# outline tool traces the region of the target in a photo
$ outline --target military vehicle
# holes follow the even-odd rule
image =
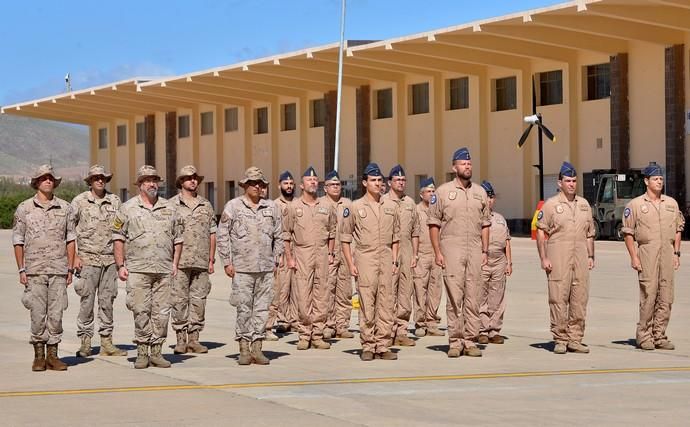
[[[632,170],[622,173],[612,169],[598,169],[588,173],[584,173],[583,194],[590,204],[592,208],[596,232],[596,239],[609,239],[624,240],[621,232],[624,208],[629,201],[645,193],[646,188],[641,170]]]

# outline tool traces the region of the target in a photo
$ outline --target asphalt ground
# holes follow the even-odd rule
[[[446,358],[447,337],[425,337],[417,340],[415,347],[399,348],[398,361],[360,362],[358,338],[333,342],[331,350],[296,351],[297,335],[289,334],[264,345],[271,362],[270,366],[237,366],[238,348],[234,339],[234,309],[228,304],[230,280],[219,272],[212,276],[213,288],[207,304],[207,325],[200,338],[211,350],[205,355],[173,355],[174,332],[170,329],[164,352],[174,365],[169,369],[134,370],[133,320],[124,303],[125,289],[121,282],[115,306],[114,342],[130,351],[127,357],[74,357],[79,344],[75,331],[79,300],[71,288],[69,306],[64,315],[64,334],[59,353],[70,366],[68,372],[30,372],[33,351],[29,343],[29,315],[20,302],[22,287],[18,282],[9,231],[0,231],[0,408],[0,425],[161,425],[172,426],[195,425],[215,426],[370,425],[374,426],[445,425],[687,425],[690,418],[690,330],[687,326],[690,312],[689,270],[684,257],[676,277],[675,303],[668,333],[677,350],[644,352],[633,347],[638,305],[638,286],[622,242],[597,242],[597,265],[590,278],[591,286],[585,341],[591,348],[591,354],[552,354],[545,276],[540,268],[533,240],[513,238],[514,273],[507,285],[507,310],[502,334],[507,337],[505,345],[487,345],[481,358]],[[351,330],[358,329],[354,312]]]

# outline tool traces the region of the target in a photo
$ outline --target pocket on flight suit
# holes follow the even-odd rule
[[[31,303],[32,299],[31,290],[31,284],[27,284],[23,292],[21,299],[21,301],[23,305],[27,310],[31,310],[32,305]]]

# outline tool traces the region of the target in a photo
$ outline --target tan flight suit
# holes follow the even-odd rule
[[[328,314],[329,291],[328,286],[328,242],[335,238],[335,231],[336,223],[335,212],[330,205],[317,198],[316,205],[309,205],[299,198],[287,205],[287,212],[284,218],[283,227],[283,239],[286,244],[291,244],[296,267],[293,286],[299,321],[299,335],[301,340],[311,341],[323,339],[323,334]]]
[[[13,246],[20,245],[24,247],[24,260],[28,282],[21,299],[24,306],[30,311],[31,324],[30,344],[42,343],[52,345],[60,343],[63,331],[62,323],[63,311],[68,308],[67,289],[68,262],[66,245],[77,238],[73,228],[72,209],[69,203],[55,196],[48,202],[42,205],[35,196],[19,204],[15,212],[12,239]]]
[[[214,209],[210,202],[199,195],[193,200],[186,200],[179,194],[170,199],[184,226],[183,238],[185,243],[179,262],[178,274],[173,278],[172,291],[172,326],[175,331],[184,330],[190,333],[203,331],[205,323],[205,313],[207,297],[211,289],[209,274],[211,236],[217,232]]]
[[[412,310],[412,300],[414,291],[413,276],[411,265],[413,257],[412,237],[419,237],[420,232],[419,221],[414,200],[405,194],[400,200],[391,191],[384,196],[397,204],[400,217],[400,239],[398,260],[399,264],[398,273],[393,276],[393,293],[395,300],[395,323],[392,329],[392,339],[395,340],[396,336],[406,337]]]
[[[267,329],[271,328],[278,322],[290,325],[298,329],[298,317],[296,304],[291,300],[292,286],[294,282],[294,271],[288,268],[283,255],[282,255],[276,270],[274,282],[273,299],[270,306],[267,325]],[[282,215],[282,220],[284,220],[289,202],[281,196],[273,201],[276,207]]]
[[[491,216],[490,237],[488,251],[488,263],[482,267],[482,276],[483,284],[480,302],[480,317],[482,325],[481,333],[490,337],[499,335],[502,325],[506,305],[504,297],[506,286],[506,270],[508,266],[508,261],[506,255],[506,249],[507,241],[511,239],[510,232],[505,219],[502,215],[492,211]]]
[[[77,195],[72,201],[73,218],[77,241],[77,254],[82,261],[81,279],[76,281],[74,285],[74,290],[80,297],[80,308],[77,320],[77,337],[86,336],[93,337],[94,331],[94,304],[98,295],[99,336],[112,336],[114,324],[113,315],[113,303],[118,294],[117,271],[114,259],[112,237],[112,225],[115,215],[121,204],[119,197],[107,191],[103,198],[97,198],[90,190]]]
[[[415,328],[437,328],[439,320],[438,315],[438,311],[442,294],[442,284],[440,280],[441,273],[441,269],[435,262],[435,257],[430,238],[427,224],[429,207],[422,202],[417,204],[416,209],[420,226],[418,254],[419,258],[416,266],[413,271],[415,303]]]
[[[171,306],[172,270],[175,245],[183,242],[183,225],[170,201],[159,197],[151,208],[145,206],[139,195],[123,203],[117,213],[114,221],[112,239],[123,241],[125,245],[125,265],[129,273],[126,285],[126,306],[134,315],[134,344],[154,345],[163,344],[167,335]]]
[[[328,266],[328,287],[330,295],[329,298],[327,327],[335,330],[337,335],[348,330],[350,323],[352,308],[352,297],[353,293],[352,280],[347,262],[342,254],[340,238],[341,228],[343,220],[343,213],[346,208],[351,210],[351,200],[347,198],[342,197],[335,203],[327,194],[320,199],[332,207],[335,211],[337,221],[334,248],[334,262]]]
[[[440,186],[433,197],[430,205],[428,225],[440,227],[440,249],[445,261],[446,267],[443,273],[447,296],[447,317],[450,349],[459,349],[475,347],[481,324],[479,316],[479,300],[482,284],[481,272],[482,252],[482,243],[481,236],[482,228],[490,226],[490,214],[486,192],[480,185],[472,183],[465,190],[456,179]]]
[[[341,233],[341,242],[351,243],[355,265],[359,273],[356,283],[360,301],[359,317],[360,331],[360,338],[363,350],[378,354],[389,352],[391,332],[394,322],[394,298],[392,286],[393,260],[392,253],[392,244],[399,241],[400,222],[397,204],[389,199],[382,197],[379,202],[369,201],[367,195],[353,202],[349,211],[344,211]]]
[[[588,248],[587,240],[594,237],[595,230],[590,205],[584,198],[576,196],[572,203],[560,192],[545,202],[538,216],[537,227],[547,233],[546,254],[552,265],[552,271],[547,273],[551,326],[551,331],[556,344],[581,343],[584,334],[589,288]]]
[[[638,273],[640,291],[639,322],[637,326],[636,337],[638,345],[650,340],[657,344],[667,339],[665,332],[669,322],[674,295],[674,269],[673,264],[675,235],[684,230],[684,219],[676,201],[670,197],[662,195],[659,203],[655,204],[645,194],[630,201],[625,209],[622,233],[633,236],[638,246],[638,253],[643,271]]]

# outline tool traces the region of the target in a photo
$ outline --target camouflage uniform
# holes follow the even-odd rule
[[[77,242],[77,253],[82,261],[81,280],[76,281],[74,287],[76,293],[81,297],[79,314],[77,320],[77,335],[92,337],[94,333],[94,307],[96,295],[98,292],[99,312],[99,335],[104,336],[111,336],[113,331],[113,303],[118,293],[117,282],[117,271],[114,260],[111,228],[115,215],[121,204],[119,197],[111,193],[106,193],[104,197],[100,199],[95,197],[91,191],[86,191],[75,197],[71,204],[73,212],[73,221]]]
[[[117,212],[113,226],[113,240],[125,241],[125,261],[128,272],[126,306],[134,314],[135,332],[134,342],[138,344],[160,345],[164,342],[167,334],[170,306],[171,274],[173,264],[174,246],[183,242],[182,225],[173,206],[166,199],[158,198],[154,206],[150,209],[144,206],[141,196],[137,196],[124,203]]]
[[[190,332],[200,332],[204,328],[206,300],[211,288],[211,284],[208,273],[210,252],[210,236],[216,233],[215,213],[211,204],[207,199],[197,196],[194,202],[185,200],[178,194],[169,201],[176,208],[178,215],[184,225],[183,237],[185,245],[180,257],[178,275],[173,279],[172,326],[175,331],[186,329]]]
[[[60,342],[63,333],[62,322],[63,311],[67,308],[68,304],[66,288],[67,284],[68,264],[66,244],[75,240],[72,217],[72,210],[68,202],[56,197],[42,205],[36,196],[21,203],[15,212],[12,239],[14,246],[20,245],[24,247],[24,260],[28,282],[21,300],[24,306],[30,310],[31,322],[31,333],[30,340],[31,344],[46,343],[52,346]]]
[[[264,339],[269,307],[273,297],[273,273],[275,266],[275,259],[282,255],[283,249],[281,214],[275,205],[262,198],[254,210],[251,207],[245,195],[229,201],[225,206],[218,228],[218,251],[224,266],[232,265],[237,270],[232,282],[230,304],[237,308],[236,341],[245,340],[251,342]]]

